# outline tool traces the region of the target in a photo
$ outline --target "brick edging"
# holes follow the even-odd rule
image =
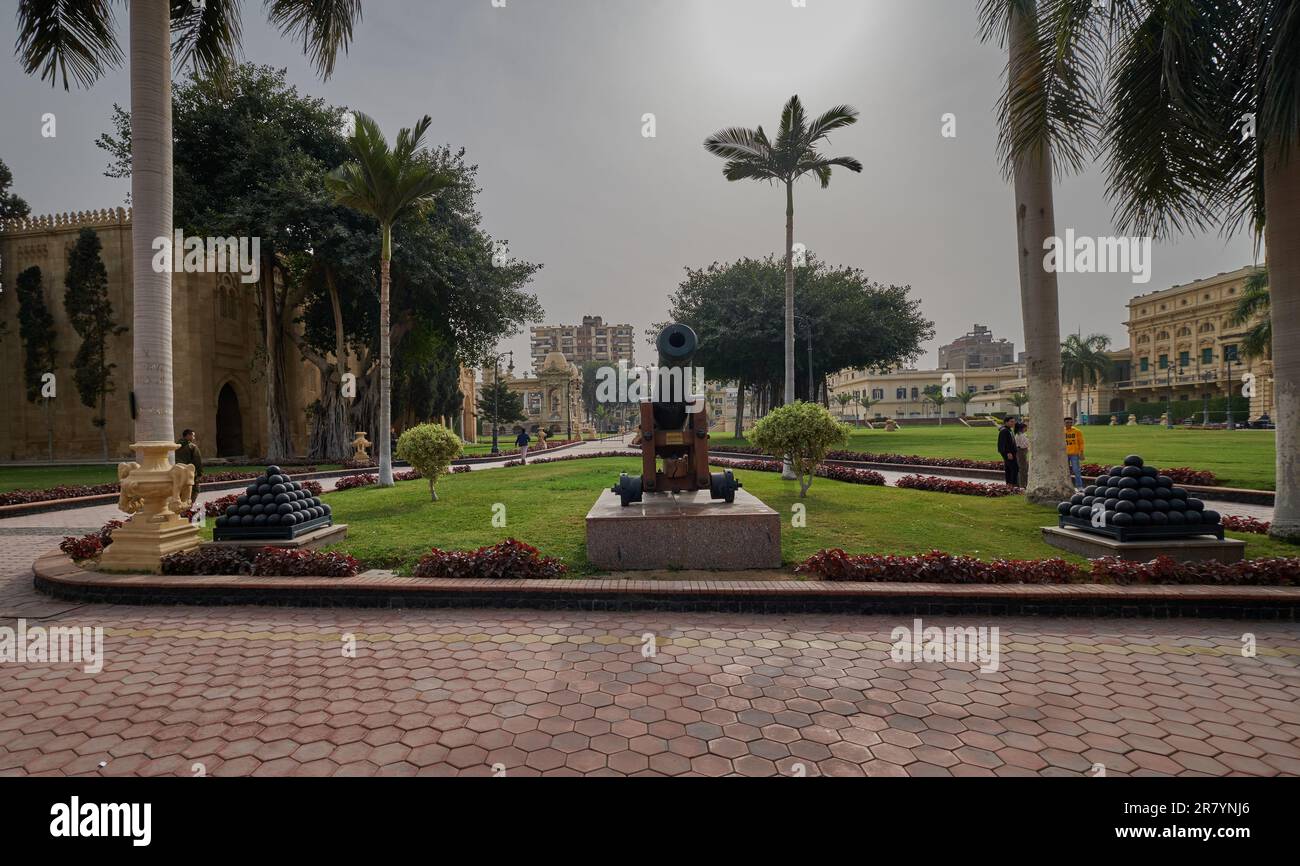
[[[112,575],[81,569],[56,549],[39,557],[33,565],[35,588],[63,600],[128,604],[266,605],[316,607],[502,607],[593,610],[695,610],[768,613],[791,612],[1158,617],[1203,617],[1295,621],[1300,610],[1300,587],[1118,586],[1095,584],[1053,585],[968,585],[727,579],[669,581],[604,578],[541,581],[413,578],[370,572],[350,578],[300,578],[229,576]]]

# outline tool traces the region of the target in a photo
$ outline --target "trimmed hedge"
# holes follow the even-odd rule
[[[208,547],[169,555],[161,560],[162,573],[168,575],[238,575],[304,577],[346,577],[358,574],[362,565],[353,557],[340,553],[265,547],[261,549]]]
[[[993,498],[1021,494],[1022,488],[1001,483],[973,482],[950,478],[934,476],[908,475],[900,478],[894,485],[898,488]]]
[[[414,577],[512,579],[556,579],[567,573],[567,567],[556,558],[542,556],[536,548],[511,538],[494,545],[482,547],[475,551],[445,551],[435,547],[419,560],[413,572]]]

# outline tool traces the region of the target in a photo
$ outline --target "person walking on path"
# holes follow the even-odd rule
[[[1018,473],[1017,486],[1023,488],[1027,487],[1029,456],[1028,458],[1029,442],[1027,434],[1027,424],[1021,421],[1014,425],[1014,441],[1016,448],[1016,454]]]
[[[1085,444],[1083,432],[1074,426],[1074,419],[1067,416],[1064,420],[1065,428],[1065,437],[1067,458],[1076,489],[1082,489],[1084,486],[1082,474],[1082,465]]]
[[[175,463],[180,464],[189,464],[194,466],[194,482],[196,489],[202,474],[203,466],[201,453],[196,441],[196,435],[193,430],[187,428],[182,432],[181,443],[175,453]]]
[[[1005,483],[1012,486],[1018,486],[1019,476],[1015,438],[1013,429],[1014,418],[1006,417],[999,431],[997,448],[1004,462]]]
[[[525,429],[521,428],[519,433],[516,438],[515,443],[520,450],[520,456],[523,463],[526,464],[528,451],[531,438]]]
[[[547,441],[548,435],[545,427],[539,429],[538,436],[539,450],[545,450],[547,447]]]

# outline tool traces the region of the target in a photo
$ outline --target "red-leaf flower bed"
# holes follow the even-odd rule
[[[410,470],[396,473],[393,476],[395,481],[405,481],[418,480],[424,477],[418,470]]]
[[[346,476],[338,479],[335,484],[334,490],[337,491],[353,489],[376,484],[378,480],[377,475],[371,474],[359,474],[361,475]]]
[[[882,486],[886,484],[885,477],[876,471],[831,465],[820,465],[815,472],[816,476],[849,483]],[[710,465],[725,468],[750,471],[781,472],[783,468],[782,461],[771,459],[739,460],[723,458],[710,458]]]
[[[483,547],[475,551],[446,551],[436,548],[421,558],[412,573],[416,577],[512,579],[551,579],[563,576],[568,570],[558,559],[542,556],[536,548],[511,538],[492,546]]]
[[[1127,585],[1140,584],[1163,585],[1171,584],[1293,586],[1300,585],[1300,558],[1281,558],[1246,560],[1233,563],[1206,562],[1182,563],[1163,556],[1146,563],[1131,562],[1117,558],[1094,559],[1088,567],[1074,565],[1062,559],[983,561],[970,556],[949,554],[938,550],[918,555],[847,554],[843,549],[821,550],[797,566],[796,571],[830,581],[939,583],[944,584],[1040,584],[1097,583]]]
[[[1266,535],[1271,531],[1271,523],[1267,521],[1262,521],[1252,517],[1224,515],[1221,519],[1222,526],[1225,530]]]
[[[1175,482],[1179,484],[1199,486],[1217,486],[1219,482],[1214,472],[1191,469],[1187,467],[1171,467],[1162,469],[1160,473],[1169,477]]]
[[[899,488],[994,498],[1018,494],[1022,492],[1020,488],[1002,483],[994,483],[974,482],[934,476],[908,475],[900,478],[894,485]]]
[[[75,561],[82,561],[97,558],[102,552],[104,546],[99,532],[77,537],[70,536],[64,537],[59,546],[61,551]]]
[[[222,548],[210,547],[173,554],[163,558],[161,565],[163,575],[239,575],[301,577],[347,577],[357,575],[361,570],[361,564],[353,557],[340,553],[309,550],[295,550],[267,547],[254,551],[247,548]]]
[[[116,483],[95,485],[64,485],[43,489],[19,490],[0,493],[0,505],[14,505],[98,495],[117,494],[120,486]]]
[[[461,464],[459,465],[454,465],[451,470],[454,473],[467,473],[471,471],[471,465]]]

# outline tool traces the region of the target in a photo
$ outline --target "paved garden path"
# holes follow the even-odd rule
[[[927,618],[924,625],[999,626],[998,670],[983,673],[971,662],[893,662],[893,628],[913,625],[911,618],[875,616],[540,612],[495,610],[374,611],[76,605],[38,595],[24,570],[0,577],[0,623],[104,627],[103,671],[89,674],[76,664],[0,664],[0,774],[195,775],[280,775],[456,774],[881,775],[1077,775],[1174,774],[1300,775],[1300,626],[1194,620],[1173,621]],[[1255,656],[1242,655],[1245,632],[1254,636]],[[344,636],[355,638],[355,657],[345,652]]]

